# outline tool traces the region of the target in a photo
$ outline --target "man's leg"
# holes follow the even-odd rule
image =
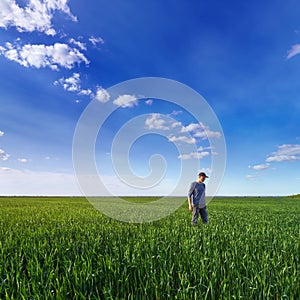
[[[197,225],[198,221],[199,213],[199,207],[197,206],[193,206],[192,216],[192,220],[191,221],[192,225]]]
[[[206,208],[206,207],[202,208],[200,210],[200,215],[203,222],[204,223],[208,223],[208,214]]]

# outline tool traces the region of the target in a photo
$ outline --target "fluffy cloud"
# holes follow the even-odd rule
[[[221,137],[221,133],[217,131],[214,131],[210,130],[209,126],[205,125],[204,123],[200,122],[200,128],[198,128],[194,134],[194,137],[203,139],[212,138],[219,138]]]
[[[0,167],[0,175],[2,173],[3,175],[3,172],[8,172],[13,170],[13,169],[5,167]]]
[[[0,149],[0,158],[4,161],[8,159],[10,155],[5,152],[4,150]]]
[[[83,43],[79,41],[77,41],[73,38],[71,38],[70,40],[69,38],[69,43],[72,44],[76,45],[76,46],[82,50],[85,50],[83,51],[87,50],[86,45]]]
[[[53,85],[62,85],[65,90],[71,92],[76,92],[80,95],[91,95],[92,93],[93,92],[89,89],[82,89],[81,87],[81,83],[80,74],[78,73],[73,73],[73,74],[71,77],[67,78],[61,78],[53,83],[55,84]]]
[[[250,180],[254,180],[258,178],[258,177],[262,175],[258,174],[252,174],[250,175],[246,175],[246,179]]]
[[[56,43],[52,45],[47,46],[42,44],[36,45],[27,44],[23,46],[15,45],[10,43],[6,43],[6,47],[0,47],[0,54],[4,55],[8,59],[16,62],[25,67],[29,67],[42,68],[48,67],[53,70],[57,70],[61,67],[68,69],[72,68],[77,64],[84,62],[85,64],[89,64],[89,62],[85,56],[78,49],[70,47],[69,45],[61,43]]]
[[[210,152],[206,151],[201,151],[203,152],[191,152],[193,153],[179,155],[178,158],[183,160],[194,159],[201,159],[210,155]]]
[[[202,130],[202,125],[201,127],[200,123],[192,123],[186,126],[182,126],[181,131],[181,132],[185,133],[186,132],[194,132],[198,130]]]
[[[147,117],[147,118],[145,122],[145,128],[148,129],[153,130],[151,129],[158,130],[163,130],[165,131],[173,129],[177,127],[177,128],[181,128],[182,124],[183,123],[168,119],[162,117],[165,116],[159,113],[154,113]]]
[[[181,114],[184,112],[180,111],[174,111],[176,110],[172,111],[172,113],[170,115],[176,116]]]
[[[178,156],[178,158],[183,160],[194,159],[201,159],[205,157],[210,156],[211,153],[213,155],[217,153],[212,152],[213,148],[213,147],[208,146],[208,147],[199,146],[201,147],[198,147],[197,151],[186,154],[182,154]],[[212,151],[207,151],[207,150],[211,150]],[[210,173],[210,171],[207,172]]]
[[[169,141],[172,142],[180,142],[190,144],[194,144],[196,143],[196,139],[190,136],[186,136],[186,135],[179,136],[169,135],[168,138]]]
[[[182,126],[181,131],[182,132],[188,132],[192,134],[195,138],[207,139],[208,138],[219,138],[221,137],[221,133],[220,132],[212,131],[209,128],[209,127],[201,122],[199,123],[192,123],[186,126]]]
[[[52,19],[56,11],[62,12],[68,16],[72,21],[77,21],[70,11],[70,9],[67,4],[68,0],[49,0],[45,1],[35,0],[29,0],[27,6],[23,7],[19,6],[15,0],[2,0],[0,3],[0,27],[5,28],[11,27],[15,27],[20,32],[30,32],[37,31],[45,33],[47,35],[55,35],[56,32],[52,24]]]
[[[156,130],[171,131],[171,130],[176,134],[169,134],[167,138],[171,142],[179,142],[183,143],[192,144],[196,143],[196,139],[191,136],[188,131],[183,131],[182,129],[183,127],[181,123],[174,120],[170,119],[163,118],[163,115],[158,113],[154,113],[147,117],[147,118],[145,122],[145,128],[151,130]]]
[[[98,88],[97,86],[97,90],[96,93],[94,97],[95,99],[102,103],[105,103],[109,101],[110,99],[110,95],[107,90],[103,88],[100,85]]]
[[[149,99],[145,101],[146,104],[150,106],[153,104],[153,100],[151,99]]]
[[[298,160],[300,159],[296,156],[292,155],[273,155],[275,156],[271,156],[266,159],[267,162],[278,162],[293,161]]]
[[[95,47],[99,44],[104,44],[104,40],[100,37],[96,37],[92,36],[89,38],[89,40]]]
[[[67,91],[71,92],[75,92],[79,95],[84,96],[90,96],[91,98],[96,100],[102,103],[106,103],[110,100],[110,96],[107,90],[103,88],[99,85],[94,93],[91,89],[82,89],[81,85],[81,81],[80,74],[78,73],[73,73],[72,77],[64,78],[64,77],[54,82],[54,85],[60,85]],[[78,100],[76,100],[76,102],[81,102]]]
[[[284,144],[280,146],[279,145],[277,151],[272,153],[267,157],[266,162],[278,162],[291,161],[300,160],[300,144]]]
[[[10,155],[5,152],[4,150],[0,149],[0,159],[2,159],[4,161],[8,159]],[[0,136],[1,138],[4,134],[4,132],[2,131],[0,131]]]
[[[288,50],[287,55],[287,59],[289,59],[298,54],[300,54],[300,44],[296,44],[292,46],[290,50]]]
[[[129,107],[133,107],[137,105],[138,104],[138,100],[136,96],[132,95],[129,95],[125,94],[120,96],[113,101],[114,104],[123,108]]]
[[[70,77],[65,79],[66,78],[62,78],[57,81],[54,82],[55,85],[60,84],[62,85],[64,89],[68,91],[75,92],[80,90],[80,74],[78,73],[73,73],[73,76]]]
[[[161,117],[161,114],[157,113],[153,113],[146,119],[145,124],[146,129],[148,129],[153,130],[151,129],[158,130],[168,130],[170,129],[168,124],[167,124],[166,120]]]
[[[221,137],[221,133],[216,131],[212,131],[208,129],[204,131],[199,131],[194,134],[194,137],[203,139],[212,138],[219,138]]]
[[[268,163],[264,164],[259,164],[251,166],[248,167],[255,170],[261,170],[268,169],[270,165],[271,164]]]
[[[18,161],[22,163],[27,163],[28,161],[28,159],[23,158],[19,158]]]
[[[296,161],[300,160],[300,144],[285,144],[278,146],[277,151],[273,152],[267,156],[266,160],[265,161],[266,163],[249,166],[249,168],[258,171],[264,170],[269,168],[271,164],[269,163],[278,162],[289,162]],[[253,179],[251,174],[246,177],[249,179]],[[254,177],[255,178],[257,177],[257,173]]]
[[[211,131],[208,126],[204,125],[202,122],[198,123],[193,123],[186,125],[188,126],[183,126],[182,123],[177,121],[163,118],[163,115],[158,113],[153,113],[146,119],[145,124],[145,128],[148,129],[162,130],[166,131],[173,130],[174,134],[169,134],[168,139],[171,142],[178,142],[190,144],[194,144],[197,142],[196,138],[202,138],[203,140],[209,137],[220,137],[222,133]],[[198,156],[196,155],[191,155],[191,158]]]

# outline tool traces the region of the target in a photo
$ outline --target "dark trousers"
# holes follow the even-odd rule
[[[206,208],[206,206],[202,208],[201,208],[197,206],[193,206],[192,217],[192,221],[191,221],[193,225],[196,225],[198,222],[199,214],[201,218],[203,222],[204,223],[208,223],[208,214]]]

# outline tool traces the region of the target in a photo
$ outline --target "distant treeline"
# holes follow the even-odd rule
[[[300,198],[300,194],[296,194],[294,195],[288,196],[288,198]]]

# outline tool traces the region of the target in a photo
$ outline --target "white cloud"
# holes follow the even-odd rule
[[[213,150],[214,148],[215,147],[209,146],[205,147],[201,146],[200,147],[199,146],[197,150],[200,151],[209,150]]]
[[[185,133],[186,132],[193,132],[199,129],[202,129],[202,126],[198,123],[192,123],[186,126],[182,126],[181,131],[181,132]]]
[[[204,139],[211,138],[219,138],[221,137],[221,133],[216,131],[206,130],[204,131],[200,131],[195,133],[194,136],[195,137]]]
[[[72,68],[77,64],[84,62],[85,64],[89,64],[89,62],[85,56],[77,48],[72,48],[66,44],[58,43],[51,45],[47,46],[42,44],[36,45],[27,44],[23,46],[15,45],[10,44],[12,43],[6,43],[6,48],[1,47],[0,54],[4,55],[8,60],[14,61],[25,67],[29,67],[42,68],[48,67],[53,70],[57,70],[61,67],[68,69]]]
[[[92,95],[92,90],[90,89],[80,89],[80,92],[79,90],[78,95],[84,95],[85,96]]]
[[[182,125],[182,123],[169,118],[163,118],[164,115],[163,115],[159,113],[154,113],[147,117],[147,118],[145,122],[145,128],[148,129],[153,130],[151,129],[158,130],[162,130],[166,131],[171,130],[177,127],[181,127]]]
[[[291,49],[288,50],[287,55],[287,59],[289,59],[296,55],[300,54],[300,44],[296,44],[292,46]]]
[[[92,36],[89,38],[89,41],[95,46],[97,46],[97,44],[104,44],[104,40],[100,37],[96,37]]]
[[[204,139],[211,138],[217,138],[221,137],[221,133],[220,132],[212,131],[208,128],[210,127],[206,125],[205,124],[201,122],[199,123],[192,123],[186,126],[182,126],[181,131],[182,132],[188,132],[192,134],[194,138],[200,138]]]
[[[170,115],[176,116],[183,113],[182,111],[174,111],[176,110],[172,111],[172,113]]]
[[[293,155],[273,155],[275,156],[270,156],[265,160],[268,162],[279,162],[292,161],[299,160],[299,158]]]
[[[146,129],[164,130],[168,130],[170,129],[166,121],[162,117],[161,119],[161,114],[157,113],[154,113],[150,115],[152,116],[147,117],[146,122],[145,120],[145,125]]]
[[[113,101],[114,104],[123,108],[136,106],[138,104],[138,100],[136,96],[132,95],[129,95],[125,94],[120,96]]]
[[[279,145],[277,151],[272,153],[267,157],[266,162],[276,162],[293,161],[300,160],[300,144],[284,144],[280,146]]]
[[[188,154],[182,154],[178,156],[178,158],[183,160],[194,159],[201,159],[210,155],[210,152],[206,151],[201,151],[203,152],[192,152]]]
[[[289,162],[296,161],[300,160],[300,144],[285,144],[278,146],[277,151],[273,152],[269,154],[265,161],[267,163],[254,165],[252,166],[247,166],[251,169],[258,171],[264,170],[269,168],[272,165],[269,163],[278,162]],[[261,174],[256,173],[255,175],[248,175],[247,177],[248,179],[252,179],[257,177]]]
[[[151,99],[149,99],[145,101],[146,104],[150,106],[153,104],[153,100]]]
[[[105,103],[109,101],[110,99],[110,95],[107,90],[103,88],[100,86],[96,88],[98,89],[97,90],[95,95],[94,96],[95,99],[102,103]]]
[[[80,74],[78,73],[72,73],[74,74],[70,77],[65,79],[66,78],[62,78],[57,81],[54,82],[55,85],[60,84],[62,85],[65,90],[72,92],[78,92],[80,89],[80,82],[81,82],[80,78]]]
[[[87,51],[86,45],[83,43],[79,41],[76,41],[74,38],[70,38],[72,39],[69,39],[69,43],[73,44],[80,48],[80,49],[85,51],[86,49]]]
[[[217,131],[214,131],[210,130],[209,126],[205,125],[205,124],[201,122],[199,123],[200,127],[197,128],[195,133],[192,135],[195,137],[204,139],[211,138],[219,138],[221,137],[221,133]]]
[[[169,135],[168,138],[169,141],[172,142],[180,142],[190,144],[194,144],[196,143],[196,139],[190,136],[186,136],[186,135],[179,136]]]
[[[163,119],[161,114],[155,113],[146,119],[146,128],[150,129],[167,130],[176,129],[179,134],[185,133],[183,134],[189,133],[191,136],[182,135],[177,137],[173,135],[169,135],[169,140],[175,142],[180,141],[192,144],[196,142],[195,138],[200,138],[205,139],[213,137],[218,138],[222,136],[220,132],[211,131],[208,126],[204,125],[202,122],[198,123],[193,123],[186,125],[188,126],[183,126],[181,122],[177,121],[167,121]],[[178,112],[174,112],[171,114],[177,114],[182,113],[179,111]]]
[[[81,83],[80,74],[78,73],[73,73],[73,75],[71,77],[67,78],[61,78],[53,83],[55,84],[53,85],[58,85],[58,84],[62,85],[65,90],[71,92],[77,92],[78,95],[83,95],[87,96],[92,94],[92,91],[89,89],[82,89],[81,87]]]
[[[6,172],[14,170],[13,169],[5,167],[0,167],[0,175],[2,172]]]
[[[259,164],[251,166],[248,167],[255,170],[261,170],[268,169],[270,165],[271,164],[268,163],[264,164]]]
[[[182,124],[183,123],[174,121],[173,123],[172,121],[171,127],[174,128],[178,127],[181,128]]]
[[[196,136],[200,130],[204,128],[208,129],[207,125],[206,128],[203,123],[193,123],[183,126],[182,123],[173,119],[167,114],[168,118],[163,118],[164,115],[157,113],[153,113],[146,119],[145,124],[145,128],[151,130],[157,130],[170,131],[167,137],[169,142],[175,143],[188,144],[192,145],[197,143]],[[188,154],[183,154],[178,157],[181,159],[185,159],[202,158],[208,155],[218,155],[218,153],[212,151],[208,152],[205,150],[212,150],[212,147],[199,147],[196,152]],[[220,135],[211,131],[208,132],[214,136],[219,137]],[[205,131],[205,138],[207,137],[207,133]]]
[[[1,138],[4,134],[4,132],[2,131],[0,131],[0,136]]]
[[[23,158],[19,158],[18,161],[22,163],[27,163],[28,161],[28,159]]]
[[[0,149],[0,158],[4,161],[9,160],[7,159],[11,156],[4,151],[5,150]]]
[[[254,180],[258,178],[260,175],[258,174],[254,174],[250,175],[246,175],[246,179],[250,180]]]
[[[45,1],[33,0],[29,0],[26,7],[20,7],[15,0],[2,0],[0,3],[0,27],[5,28],[11,27],[15,27],[20,32],[30,32],[37,31],[45,33],[47,35],[55,35],[56,32],[52,24],[52,19],[56,11],[62,12],[68,16],[72,21],[77,21],[70,11],[70,9],[67,4],[68,0],[49,0]]]
[[[202,137],[202,139],[206,139],[208,137],[219,137],[222,135],[218,132],[214,132],[209,130],[208,126],[206,126],[202,123],[192,123],[186,126],[183,126],[182,123],[174,120],[167,120],[163,118],[161,114],[157,113],[153,113],[151,116],[146,119],[145,126],[147,129],[166,130],[164,131],[171,130],[175,130],[177,134],[169,134],[168,138],[170,142],[180,142],[185,143],[192,144],[196,143],[196,137]]]

